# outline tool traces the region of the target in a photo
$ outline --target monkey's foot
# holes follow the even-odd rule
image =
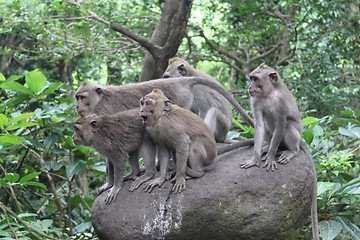
[[[284,164],[288,163],[295,155],[296,153],[294,151],[288,150],[286,150],[282,152],[278,160],[279,163]]]
[[[141,184],[151,179],[154,175],[152,174],[146,174],[145,172],[145,174],[141,176],[136,178],[135,180],[131,185],[129,189],[131,192],[138,188]]]
[[[157,177],[159,178],[156,178],[145,183],[144,190],[146,192],[150,193],[153,189],[156,185],[157,186],[161,187],[165,180],[165,178],[161,177]]]
[[[176,176],[171,180],[174,181],[175,179],[175,183],[172,189],[173,192],[175,193],[179,193],[185,190],[185,181],[186,183],[185,177],[181,176]]]
[[[135,180],[136,179],[138,174],[137,174],[133,172],[130,173],[125,176],[124,177],[124,181],[131,180]]]
[[[99,195],[107,190],[113,186],[114,185],[111,185],[107,183],[106,183],[98,189],[97,197],[98,195],[99,197]]]
[[[258,166],[259,168],[259,162],[254,159],[250,159],[252,160],[245,161],[244,163],[240,163],[240,168],[245,168],[245,169],[249,168],[253,166]]]
[[[107,196],[105,200],[106,205],[107,204],[110,204],[113,200],[115,201],[116,196],[117,196],[121,189],[121,187],[117,187],[113,186]]]
[[[271,168],[271,171],[275,171],[273,170],[277,169],[277,165],[275,161],[276,160],[269,160],[267,157],[265,163],[263,167],[265,168],[266,166],[266,170],[269,171]]]

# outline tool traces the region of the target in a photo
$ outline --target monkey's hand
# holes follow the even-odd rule
[[[184,176],[182,175],[175,174],[177,175],[171,180],[172,182],[175,181],[175,183],[172,189],[173,192],[178,193],[179,193],[185,190],[185,183],[186,181]]]
[[[100,194],[106,191],[106,190],[112,187],[113,186],[107,183],[104,184],[104,185],[100,187],[98,191],[97,196],[102,195]]]
[[[110,204],[114,199],[115,201],[116,196],[117,196],[121,189],[121,187],[119,187],[113,186],[107,196],[105,200],[106,205],[107,204]]]
[[[157,186],[161,187],[165,180],[165,178],[161,177],[157,177],[159,178],[156,178],[145,183],[144,190],[146,192],[150,193],[155,186]]]
[[[256,159],[254,156],[252,159],[244,162],[245,163],[240,163],[240,168],[245,168],[245,169],[249,168],[253,166],[258,166],[259,168],[260,163],[260,159]]]
[[[271,168],[271,171],[275,171],[273,170],[277,169],[277,165],[275,161],[275,159],[272,159],[266,156],[265,159],[265,163],[263,167],[265,168],[266,166],[266,170],[269,171]]]

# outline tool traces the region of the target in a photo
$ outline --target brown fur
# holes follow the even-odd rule
[[[73,140],[75,144],[92,147],[107,158],[108,162],[107,175],[107,183],[99,189],[98,195],[110,188],[111,188],[106,199],[106,203],[108,204],[115,199],[122,186],[123,176],[126,166],[126,162],[129,158],[138,161],[138,154],[139,150],[143,145],[146,138],[146,132],[145,127],[142,123],[142,119],[138,115],[138,109],[134,109],[132,110],[125,111],[112,115],[106,115],[102,116],[90,115],[81,117],[76,120],[74,126],[74,131]],[[155,161],[155,153],[152,154],[148,153],[146,157],[149,158],[154,158],[150,161]],[[156,146],[152,146],[148,149],[154,149]],[[140,172],[136,172],[132,174],[135,176]],[[154,171],[151,177],[153,177],[155,173]],[[149,170],[146,174],[150,174]]]
[[[199,177],[205,174],[203,167],[212,164],[217,156],[216,143],[213,135],[207,125],[195,114],[187,110],[172,104],[170,100],[158,89],[154,89],[152,92],[141,99],[141,104],[140,113],[149,134],[156,144],[158,148],[160,164],[160,176],[157,178],[146,183],[145,187],[145,191],[150,191],[157,185],[161,186],[166,179],[167,171],[167,166],[169,158],[169,151],[174,151],[175,155],[176,167],[175,183],[173,189],[175,193],[185,190],[185,174],[195,177]]]

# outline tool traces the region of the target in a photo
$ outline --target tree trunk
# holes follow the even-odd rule
[[[187,21],[191,10],[192,1],[186,0],[166,0],[163,7],[161,17],[150,40],[151,43],[160,47],[163,51],[157,51],[158,54],[152,54],[147,51],[144,58],[144,63],[139,81],[145,81],[158,78],[163,74],[166,69],[169,59],[175,56],[176,53],[186,32]],[[169,42],[169,39],[180,39],[177,41]],[[167,45],[165,50],[165,45]]]

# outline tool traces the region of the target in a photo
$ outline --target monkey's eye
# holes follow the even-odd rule
[[[152,102],[148,101],[147,100],[146,105],[151,105],[151,103]]]
[[[74,131],[78,131],[79,130],[74,124],[73,127]]]
[[[253,76],[249,78],[251,79],[249,80],[253,81],[257,81],[258,79],[258,78]]]

